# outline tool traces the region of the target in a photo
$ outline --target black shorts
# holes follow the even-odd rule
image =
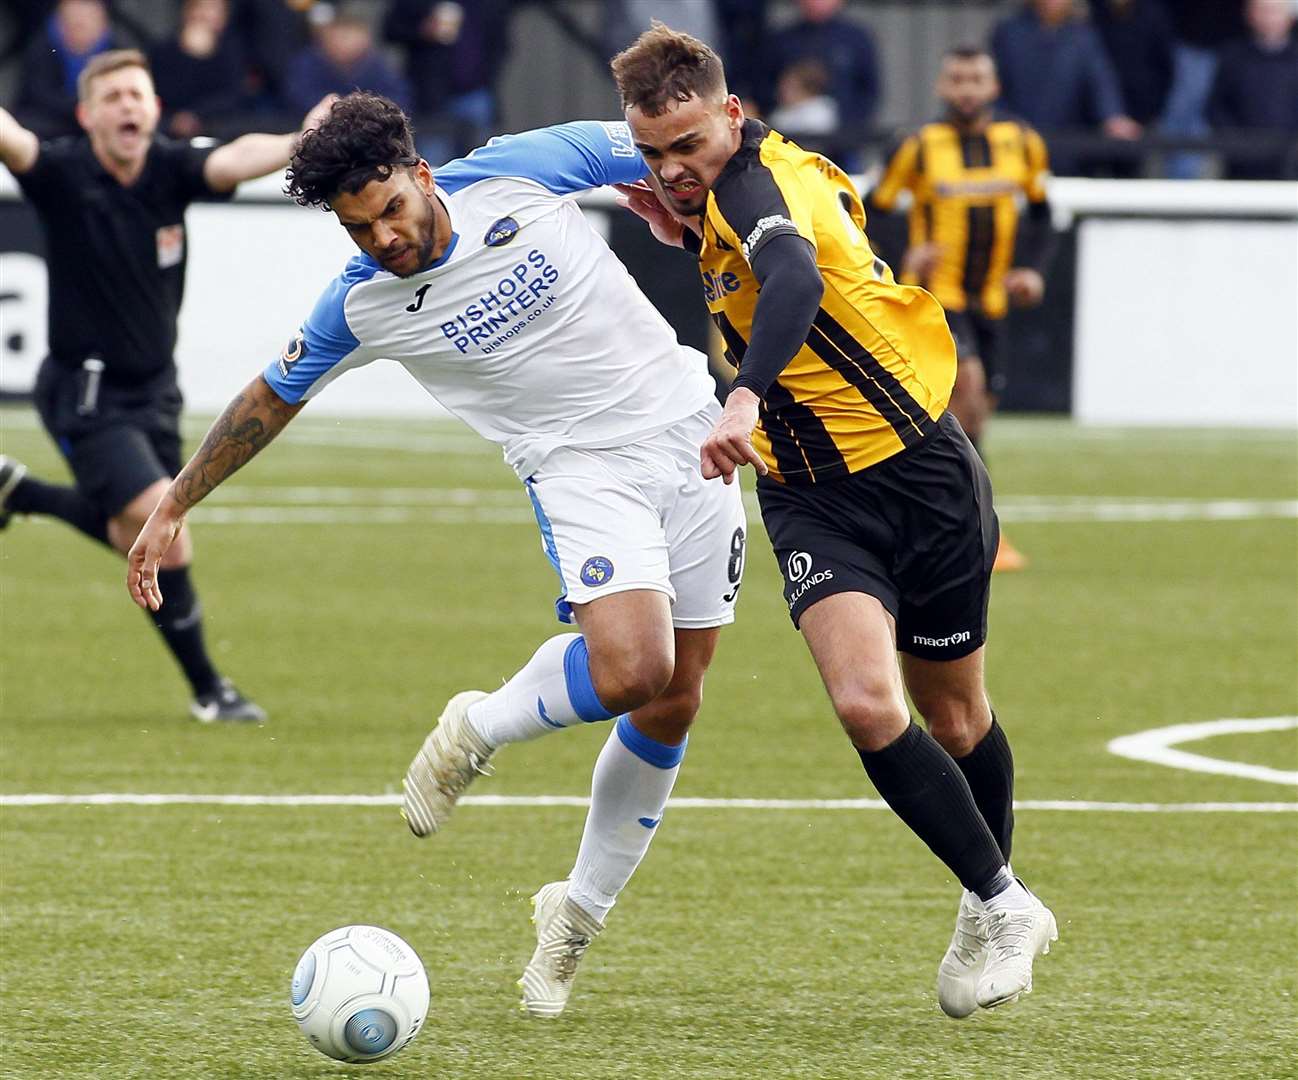
[[[784,592],[796,628],[805,609],[829,595],[859,591],[877,598],[896,620],[898,650],[928,660],[956,660],[985,644],[991,573],[1000,534],[989,479],[983,463],[954,418],[947,412],[926,439],[876,465],[836,481],[805,486],[792,486],[760,478],[757,489],[763,520],[785,579]]]
[[[957,347],[957,355],[960,360],[976,357],[981,361],[985,374],[988,391],[998,396],[1002,393],[1006,384],[1006,373],[1004,363],[1005,339],[1005,320],[993,319],[975,311],[947,311],[947,321]]]
[[[155,481],[175,476],[181,468],[180,414],[183,400],[171,371],[128,389],[100,384],[92,409],[86,399],[84,377],[80,370],[67,368],[48,357],[39,371],[33,397],[43,423],[69,463],[78,489],[97,504],[107,516],[115,516]]]

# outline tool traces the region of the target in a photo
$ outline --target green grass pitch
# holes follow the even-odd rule
[[[443,836],[415,842],[392,806],[0,805],[0,1077],[276,1080],[358,1074],[310,1050],[288,1013],[288,982],[299,952],[324,930],[353,921],[385,924],[411,941],[427,964],[434,998],[427,1027],[406,1051],[366,1072],[392,1078],[1101,1078],[1273,1078],[1298,1076],[1298,822],[1294,786],[1129,760],[1105,749],[1112,737],[1190,721],[1298,715],[1298,445],[1292,433],[1082,430],[1060,421],[1001,418],[988,449],[1009,535],[1033,559],[1029,571],[995,581],[989,683],[1018,760],[1018,798],[1031,802],[1290,804],[1272,812],[1020,809],[1014,865],[1057,911],[1062,940],[1038,966],[1035,992],[1012,1007],[953,1023],[938,1011],[933,982],[959,897],[947,873],[891,814],[877,810],[669,808],[658,839],[584,963],[567,1014],[550,1025],[519,1016],[514,983],[532,947],[526,896],[571,867],[584,813],[575,807],[465,805]],[[0,793],[395,794],[409,758],[451,692],[498,685],[553,631],[553,585],[523,491],[491,448],[446,422],[331,421],[307,413],[195,516],[196,576],[218,662],[273,714],[265,728],[206,728],[187,720],[185,686],[124,591],[122,563],[58,525],[19,520],[0,536]],[[876,796],[832,718],[810,661],[782,609],[774,563],[756,518],[738,623],[725,634],[676,795],[699,798],[844,799]],[[604,731],[586,727],[506,750],[478,794],[584,796]],[[1179,749],[1288,772],[1298,769],[1298,731],[1211,737]],[[65,473],[28,409],[0,411],[3,449],[50,477]]]

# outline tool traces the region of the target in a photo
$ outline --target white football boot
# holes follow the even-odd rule
[[[8,525],[13,513],[8,508],[8,499],[10,495],[26,475],[27,469],[24,464],[7,455],[0,455],[0,531]]]
[[[961,1020],[977,1010],[976,989],[983,970],[987,954],[985,944],[979,932],[979,919],[984,913],[983,905],[974,892],[965,889],[962,896],[954,932],[951,941],[938,969],[937,990],[939,1003],[946,1016]]]
[[[1051,943],[1059,939],[1055,915],[1029,890],[1031,905],[1025,908],[1007,908],[985,912],[978,918],[978,930],[987,951],[982,973],[977,982],[976,997],[978,1006],[989,1009],[1016,1001],[1020,995],[1030,993],[1033,985],[1033,963],[1037,956],[1047,954]]]
[[[404,796],[402,813],[413,833],[420,838],[436,832],[445,825],[457,801],[477,776],[491,773],[488,762],[493,752],[473,730],[467,719],[468,706],[488,695],[480,691],[465,691],[453,696],[411,763],[403,782]]]
[[[537,946],[518,984],[522,991],[521,1009],[531,1017],[548,1019],[558,1017],[566,1006],[579,961],[604,926],[593,915],[568,898],[566,880],[546,884],[532,897],[533,909],[532,921],[536,928]]]

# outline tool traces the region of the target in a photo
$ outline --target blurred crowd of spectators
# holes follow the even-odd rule
[[[158,38],[119,0],[12,0],[25,50],[15,114],[42,136],[75,131],[75,78],[91,55],[124,44],[147,49],[164,106],[164,129],[179,137],[246,130],[257,113],[299,116],[324,94],[360,87],[386,94],[418,117],[424,155],[437,162],[475,144],[498,127],[497,79],[510,46],[509,18],[526,0],[389,0],[353,6],[309,0],[174,0],[174,29]],[[1000,69],[1004,111],[1029,121],[1054,141],[1055,171],[1132,174],[1139,168],[1137,155],[1116,153],[1116,148],[1156,133],[1172,149],[1214,132],[1235,136],[1225,170],[1231,176],[1283,176],[1298,168],[1298,0],[1024,0],[996,23],[987,43]],[[785,6],[762,0],[605,0],[601,37],[582,43],[610,55],[627,44],[656,16],[717,45],[725,57],[732,86],[754,112],[785,132],[815,139],[848,167],[859,166],[861,148],[876,130],[886,59],[870,27],[870,6],[837,0],[798,0],[789,22]],[[1204,167],[1201,154],[1169,152],[1162,165],[1169,176],[1198,176]],[[1248,131],[1265,152],[1249,148]]]
[[[493,128],[497,118],[495,84],[506,50],[511,0],[390,0],[384,5],[323,3],[316,0],[174,0],[174,29],[160,38],[114,0],[20,0],[21,34],[26,43],[14,114],[42,137],[75,132],[76,77],[93,54],[113,48],[138,47],[147,51],[163,108],[163,130],[181,139],[201,134],[224,136],[253,127],[292,123],[326,94],[361,88],[386,95],[417,116],[426,135],[425,155],[439,162],[472,145]]]

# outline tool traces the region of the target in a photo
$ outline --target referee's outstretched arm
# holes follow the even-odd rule
[[[21,174],[30,170],[35,163],[39,153],[39,139],[35,134],[21,125],[7,110],[0,108],[0,161],[15,174]]]
[[[127,589],[138,606],[157,612],[164,602],[158,584],[158,566],[164,554],[179,534],[189,510],[270,443],[305,405],[286,403],[259,374],[235,397],[212,426],[198,450],[172,482],[140,531],[127,556]]]
[[[309,111],[298,132],[280,135],[257,133],[247,134],[217,148],[206,159],[203,169],[204,180],[212,191],[222,193],[233,191],[241,182],[263,176],[284,168],[287,164],[297,141],[304,132],[317,126],[327,115],[337,96],[328,95]]]

